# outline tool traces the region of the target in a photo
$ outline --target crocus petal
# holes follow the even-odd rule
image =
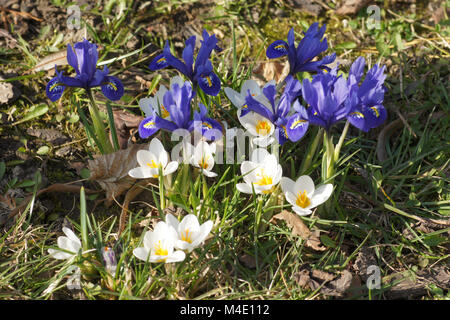
[[[245,103],[245,97],[242,96],[242,95],[231,88],[229,87],[225,87],[224,90],[225,93],[228,98],[234,106],[238,108],[242,107]]]
[[[106,76],[103,83],[101,86],[102,93],[106,96],[105,97],[112,101],[114,101],[118,100],[123,96],[124,92],[124,88],[122,83],[117,77],[111,76]]]
[[[153,168],[142,167],[139,167],[129,170],[128,175],[132,177],[133,178],[140,179],[153,178],[154,176],[154,170],[151,169]]]
[[[243,193],[249,194],[253,194],[253,191],[251,186],[245,183],[237,183],[236,186],[237,190]]]
[[[292,208],[293,211],[297,214],[301,216],[304,216],[309,215],[313,212],[309,209],[305,209],[298,206],[293,205]]]
[[[333,185],[331,184],[326,184],[318,187],[314,192],[314,194],[311,199],[311,203],[310,208],[313,208],[327,201],[330,197],[332,193],[333,189]]]
[[[48,252],[52,258],[60,260],[63,260],[71,258],[74,255],[60,250],[50,248],[49,250],[48,248]]]
[[[168,161],[168,155],[164,148],[164,147],[161,142],[158,138],[153,138],[150,143],[149,145],[149,149],[151,156],[156,155],[157,159],[158,157],[157,163],[161,165],[163,167],[165,167]],[[139,160],[140,155],[146,155],[146,159],[148,157],[144,150],[140,150],[137,154],[138,160],[141,166],[143,165]]]
[[[163,175],[168,175],[176,171],[179,165],[177,161],[172,161],[167,164],[167,165],[164,169]]]
[[[289,192],[294,193],[295,191],[294,189],[295,185],[295,181],[287,177],[282,177],[280,182],[281,188],[283,193]]]
[[[173,215],[169,213],[169,214],[166,215],[165,220],[168,225],[172,227],[176,230],[178,230],[179,224],[179,220]]]
[[[302,176],[301,176],[296,180],[294,190],[297,192],[301,192],[306,191],[306,192],[309,198],[315,191],[315,186],[313,180],[308,175],[304,175]]]
[[[178,251],[174,251],[171,256],[170,256],[164,261],[167,263],[171,263],[183,261],[185,259],[186,255],[183,251],[179,250]]]
[[[78,249],[81,248],[81,242],[80,240],[75,234],[72,230],[66,227],[63,227],[62,230],[65,235],[75,244],[78,246]]]
[[[133,250],[133,255],[137,258],[144,261],[148,261],[149,259],[150,251],[143,247],[138,247]]]

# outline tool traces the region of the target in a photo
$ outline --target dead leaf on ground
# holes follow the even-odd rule
[[[341,15],[351,15],[355,14],[360,10],[372,2],[375,3],[375,1],[367,0],[346,0],[343,5],[336,10],[336,14]]]
[[[338,275],[333,274],[320,270],[313,270],[311,271],[306,267],[292,275],[297,284],[304,289],[308,288],[313,291],[318,290],[318,288],[320,293],[326,296],[332,296],[342,298],[351,286],[353,278],[353,276],[348,270],[343,270],[337,279],[335,279]]]
[[[132,144],[129,148],[109,154],[99,156],[93,160],[88,160],[88,168],[91,174],[90,180],[93,180],[99,183],[102,189],[106,191],[106,197],[107,205],[111,204],[114,197],[117,197],[127,190],[130,189],[136,180],[132,178],[128,175],[128,171],[138,166],[136,155],[139,150],[148,149],[148,144]]]
[[[276,61],[269,60],[271,61],[265,61],[258,64],[253,70],[253,75],[256,76],[255,81],[260,85],[264,85],[269,81],[274,80],[278,83],[279,82],[286,78],[289,73],[289,62],[281,63],[280,61]]]
[[[54,69],[55,65],[59,66],[66,65],[68,64],[67,59],[67,50],[61,50],[61,51],[51,54],[45,57],[38,62],[31,70],[32,71],[37,72],[42,71],[46,71]]]
[[[378,265],[377,260],[375,256],[374,250],[366,246],[363,246],[358,253],[357,257],[353,265],[353,269],[355,270],[356,274],[358,274],[365,283],[370,275],[367,272],[368,267],[372,265]]]
[[[270,222],[276,224],[276,220],[282,220],[286,222],[288,226],[292,229],[292,233],[294,236],[298,236],[305,240],[305,245],[313,249],[318,251],[322,251],[326,250],[326,247],[321,245],[320,239],[319,237],[320,233],[318,230],[310,231],[308,227],[304,223],[299,216],[290,212],[286,210],[284,210],[278,214],[273,216]]]

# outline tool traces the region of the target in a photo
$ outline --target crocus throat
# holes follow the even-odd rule
[[[166,119],[167,118],[171,115],[170,114],[166,108],[165,109],[164,105],[159,106],[161,107],[161,114],[162,118]]]
[[[205,156],[207,157],[202,157],[198,164],[199,164],[199,166],[203,169],[207,169],[208,166],[207,161],[209,158],[209,156]]]
[[[296,205],[302,208],[306,208],[310,206],[311,205],[311,201],[310,200],[307,196],[306,190],[302,191],[304,192],[298,192],[296,200]]]
[[[187,229],[183,232],[181,232],[181,240],[184,241],[189,242],[187,243],[192,243],[191,235],[189,233],[189,229]]]
[[[168,250],[163,247],[161,243],[161,240],[158,241],[158,242],[154,244],[154,254],[160,256],[167,256],[168,254]]]
[[[263,120],[264,121],[258,121],[257,125],[256,126],[256,132],[260,135],[264,135],[262,136],[268,135],[270,131],[270,127],[268,122]]]
[[[257,174],[262,178],[255,183],[255,184],[261,186],[271,185],[273,182],[272,177],[271,177],[267,175],[262,171],[261,174]]]
[[[154,162],[156,161],[152,160],[151,159],[151,163],[148,162],[146,163],[148,167],[149,166],[151,168],[158,168],[158,164]]]

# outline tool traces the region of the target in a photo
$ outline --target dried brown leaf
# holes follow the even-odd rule
[[[298,236],[305,240],[306,246],[318,251],[322,251],[326,250],[326,247],[321,245],[318,229],[312,232],[304,223],[299,216],[290,212],[284,209],[280,214],[274,215],[270,221],[272,223],[276,223],[276,220],[282,220],[286,222],[288,226],[292,229],[292,233],[294,236]]]
[[[67,59],[67,50],[61,50],[61,51],[51,54],[50,55],[45,57],[38,62],[31,70],[36,72],[41,71],[47,71],[52,69],[56,66],[55,65],[59,66],[68,64]]]
[[[312,276],[315,278],[325,281],[332,281],[336,276],[327,272],[321,270],[315,269],[313,270],[312,271]]]
[[[132,144],[129,148],[109,154],[98,156],[96,159],[88,161],[88,169],[90,170],[91,174],[90,180],[97,181],[106,193],[107,204],[111,204],[114,197],[117,197],[132,186],[134,184],[135,180],[128,175],[128,171],[138,166],[136,155],[139,150],[148,149],[148,144]]]
[[[366,0],[346,0],[343,5],[336,10],[336,14],[341,15],[350,15],[355,14],[370,3],[376,1]]]
[[[263,86],[267,81],[275,80],[277,83],[282,80],[285,79],[289,72],[289,63],[281,63],[280,61],[276,61],[269,60],[271,61],[265,61],[258,64],[253,70],[253,74],[258,78],[253,79]]]

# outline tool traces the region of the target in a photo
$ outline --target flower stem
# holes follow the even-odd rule
[[[95,134],[105,154],[108,154],[114,152],[114,150],[109,140],[106,135],[106,129],[101,119],[100,113],[97,105],[93,97],[92,91],[90,89],[86,89],[86,91],[90,101],[89,110],[92,120]]]
[[[313,141],[310,145],[307,152],[305,157],[302,163],[300,171],[300,175],[301,175],[305,174],[306,170],[311,166],[311,163],[315,155],[317,148],[321,141],[323,137],[323,130],[324,129],[320,128],[316,131],[316,136],[315,136]]]
[[[159,183],[160,203],[161,210],[164,210],[165,208],[165,204],[164,187],[164,179],[162,167],[160,165],[159,169],[159,173],[158,177]]]
[[[82,246],[83,251],[87,251],[89,247],[88,245],[88,241],[87,220],[86,203],[85,192],[84,187],[81,187],[80,192],[80,222]]]
[[[334,153],[334,161],[338,163],[340,151],[346,136],[349,128],[350,123],[351,122],[347,121],[342,132],[339,140],[338,143],[335,148]]]
[[[268,221],[269,221],[273,214],[274,209],[268,209],[271,207],[277,204],[278,198],[279,195],[281,190],[280,186],[277,186],[273,191],[270,196],[269,200],[266,203],[262,211],[262,216],[263,220]],[[263,221],[261,224],[261,222],[259,223],[258,234],[259,235],[265,232],[269,224]]]

